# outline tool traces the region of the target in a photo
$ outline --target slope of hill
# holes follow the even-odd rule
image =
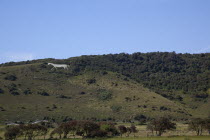
[[[185,54],[163,53],[150,53],[146,54],[137,53],[130,55],[126,54],[94,56],[84,56],[62,60],[49,59],[37,60],[25,62],[2,64],[0,68],[0,121],[20,120],[24,121],[29,120],[41,119],[45,117],[53,118],[57,120],[74,119],[84,119],[88,118],[101,119],[128,120],[132,120],[137,117],[143,115],[149,118],[166,115],[170,116],[175,119],[186,119],[192,117],[206,117],[209,112],[201,108],[208,108],[210,101],[208,96],[209,92],[209,84],[210,54],[204,54],[195,55]],[[57,69],[59,70],[51,70],[51,67],[46,64],[48,62],[70,64],[69,70]]]

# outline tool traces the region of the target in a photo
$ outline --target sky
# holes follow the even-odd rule
[[[12,61],[21,61],[46,58],[55,58],[60,59],[83,55],[113,54],[117,53],[152,52],[160,51],[161,52],[170,52],[174,51],[178,53],[201,53],[210,52],[210,0],[0,0],[0,63]]]

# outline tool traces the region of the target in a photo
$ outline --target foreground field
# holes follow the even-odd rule
[[[210,138],[210,136],[188,136],[190,137],[182,136],[178,136],[176,137],[147,137],[131,138],[132,137],[126,138],[121,138],[119,137],[115,138],[111,138],[105,139],[107,138],[100,139],[96,139],[98,138],[94,139],[85,139],[88,140],[209,140]],[[70,139],[73,140],[79,140],[77,139]]]

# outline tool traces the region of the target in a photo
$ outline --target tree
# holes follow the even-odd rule
[[[21,128],[20,130],[19,126],[16,126],[12,127],[6,128],[6,131],[4,135],[6,140],[16,140],[16,138],[22,135]]]
[[[119,125],[118,128],[121,136],[121,138],[123,134],[127,132],[127,128],[123,125]]]
[[[79,136],[86,137],[84,136],[89,137],[91,137],[91,133],[94,131],[96,131],[100,130],[100,128],[99,124],[96,123],[92,121],[78,121],[78,123],[76,129],[76,134],[81,135]]]
[[[64,135],[63,137],[64,139],[68,137],[67,136],[71,129],[71,125],[70,127],[69,123],[63,123],[58,127],[60,128]]]
[[[147,128],[147,129],[152,131],[152,134],[155,130],[156,134],[156,135],[160,136],[167,130],[171,130],[176,129],[176,124],[172,122],[167,118],[163,117],[155,119],[154,119],[148,123]]]
[[[115,136],[119,134],[119,133],[116,128],[114,123],[108,122],[99,122],[100,128],[100,130],[102,130],[106,131],[108,136]]]
[[[38,130],[39,135],[38,133],[39,136],[44,136],[44,140],[45,140],[46,135],[48,131],[48,129],[44,126],[39,126],[39,132]]]
[[[83,129],[87,137],[90,136],[90,135],[92,131],[96,131],[100,129],[100,126],[97,124],[91,121],[84,121],[83,125]]]
[[[209,118],[207,119],[206,120],[205,129],[207,130],[210,135],[210,118]]]
[[[107,131],[101,130],[93,130],[95,131],[91,131],[91,134],[90,132],[89,137],[93,138],[98,137],[106,137],[107,135]]]
[[[59,139],[61,139],[63,132],[61,128],[59,127],[57,128],[56,128],[51,132],[50,136],[51,140],[55,134],[58,134],[59,135]]]
[[[45,139],[45,135],[46,135],[48,130],[47,129],[46,127],[41,125],[35,124],[30,124],[26,125],[20,125],[19,127],[22,132],[22,135],[23,133],[25,139],[31,140],[36,138],[38,136],[44,136],[44,140]]]
[[[135,137],[135,133],[139,132],[138,131],[135,125],[132,124],[130,128],[132,133],[134,134],[134,138]]]
[[[131,128],[130,127],[126,127],[127,131],[127,137],[129,137],[129,136],[132,132]]]
[[[208,127],[207,126],[206,124],[208,123],[203,119],[199,118],[198,118],[191,120],[189,123],[189,129],[195,131],[196,131],[197,136],[202,135],[203,130]]]
[[[70,130],[71,131],[72,131],[74,137],[75,137],[76,131],[78,127],[78,121],[74,120],[73,120],[69,122]]]
[[[63,138],[67,138],[67,136],[72,130],[74,137],[75,135],[75,133],[77,129],[77,126],[78,122],[74,120],[70,121],[65,123],[63,123],[59,126],[60,132],[61,130],[64,135]]]

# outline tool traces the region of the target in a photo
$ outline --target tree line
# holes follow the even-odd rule
[[[137,127],[133,124],[130,126],[121,125],[117,125],[117,123],[109,122],[96,122],[88,120],[81,120],[83,121],[76,120],[73,120],[66,122],[59,125],[51,131],[49,131],[49,128],[43,125],[39,124],[23,124],[14,126],[10,126],[6,128],[6,131],[4,135],[6,140],[16,140],[17,138],[21,138],[25,140],[33,140],[41,136],[44,140],[46,137],[48,133],[48,139],[65,139],[73,137],[92,138],[109,137],[113,137],[118,136],[122,137],[123,135],[127,137],[131,134],[135,137],[138,131]],[[147,130],[149,130],[152,132],[153,136],[160,136],[164,133],[169,130],[175,130],[176,128],[176,123],[172,122],[169,118],[162,117],[160,118],[152,119],[151,121],[147,123]],[[204,119],[196,118],[198,119],[194,119],[189,122],[189,130],[195,131],[197,136],[198,135],[202,135],[203,131],[208,131],[210,135],[210,119]]]

